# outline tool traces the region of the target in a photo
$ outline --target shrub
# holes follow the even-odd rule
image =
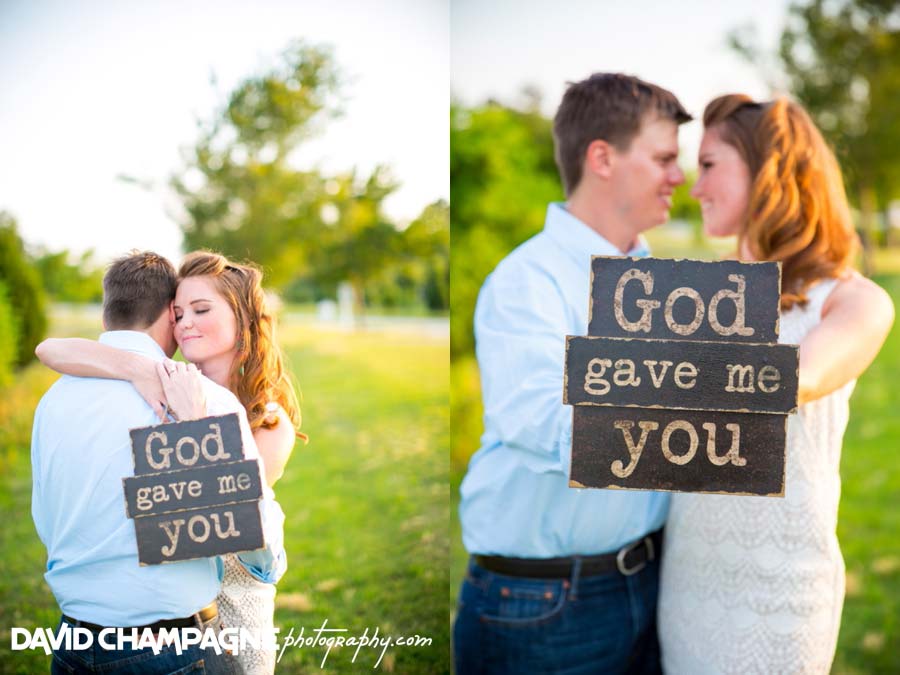
[[[19,335],[15,363],[19,365],[24,365],[34,358],[34,349],[45,336],[47,328],[46,301],[39,275],[27,256],[22,240],[18,234],[15,219],[7,212],[0,212],[0,278],[6,285],[10,305],[19,322]]]
[[[6,285],[0,280],[0,386],[6,386],[11,382],[13,369],[16,363],[19,338],[19,320],[9,301]]]

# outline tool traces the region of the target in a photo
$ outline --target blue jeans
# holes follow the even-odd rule
[[[196,644],[177,654],[174,645],[163,647],[156,655],[150,647],[139,649],[131,648],[126,644],[122,650],[107,650],[99,644],[98,633],[94,633],[91,647],[81,650],[55,649],[51,667],[51,675],[66,675],[96,673],[111,675],[180,675],[205,673],[217,675],[240,675],[243,671],[236,658],[226,653],[223,649],[221,654],[216,654],[213,648],[202,649]],[[219,616],[215,616],[206,623],[196,626],[202,631],[208,628],[218,629],[220,622]],[[109,643],[115,643],[117,637],[114,632],[105,639]],[[60,626],[64,623],[61,619]]]
[[[576,569],[569,579],[538,579],[506,576],[486,570],[470,560],[467,575],[462,585],[453,635],[455,668],[457,675],[533,674],[556,673],[571,675],[610,673],[661,674],[655,618],[659,577],[659,560],[650,561],[642,571],[627,577],[618,572],[581,578]]]

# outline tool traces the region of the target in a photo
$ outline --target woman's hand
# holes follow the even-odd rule
[[[133,375],[131,382],[134,387],[141,396],[152,408],[162,423],[166,421],[165,408],[168,404],[167,398],[160,378],[157,373],[157,368],[151,367],[144,373],[143,369]]]
[[[187,364],[167,359],[156,366],[157,374],[169,406],[169,410],[178,421],[184,421],[201,418],[207,416],[205,395],[202,384],[200,370],[193,364]]]

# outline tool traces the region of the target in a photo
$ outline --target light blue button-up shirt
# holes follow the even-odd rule
[[[157,424],[159,420],[128,381],[62,376],[44,396],[36,410],[32,438],[32,462],[33,484],[32,513],[37,531],[48,552],[45,578],[64,614],[77,619],[106,626],[140,626],[162,619],[188,617],[211,602],[219,591],[223,568],[220,558],[207,558],[140,567],[133,520],[126,517],[122,477],[135,475],[129,429]],[[283,544],[283,514],[270,489],[265,487],[260,506],[266,548],[237,556],[256,578],[274,584],[287,568]],[[210,416],[238,412],[246,459],[259,458],[243,407],[232,393],[204,377],[207,411]],[[165,356],[162,348],[147,334],[134,331],[114,331],[101,334],[100,342],[161,361]]]
[[[568,212],[562,203],[549,204],[544,230],[517,248],[498,265],[481,288],[475,314],[476,352],[480,370],[484,407],[484,431],[481,448],[472,458],[461,488],[460,514],[465,548],[471,553],[536,558],[597,554],[613,551],[663,526],[670,500],[665,493],[568,488],[573,408],[562,403],[566,335],[587,335],[591,255],[624,255],[612,244]],[[627,255],[644,257],[649,253],[643,241]]]

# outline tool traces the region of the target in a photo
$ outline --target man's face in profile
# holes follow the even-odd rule
[[[617,210],[624,221],[630,224],[636,233],[664,223],[668,219],[674,189],[685,181],[685,177],[677,163],[678,153],[678,126],[674,121],[649,115],[644,120],[639,131],[625,151],[614,149],[615,161],[611,178],[613,184]]]
[[[175,323],[174,304],[174,299],[169,304],[167,312],[168,321],[167,324],[166,344],[162,346],[167,357],[172,358],[177,350],[178,346],[175,339],[174,332]]]

